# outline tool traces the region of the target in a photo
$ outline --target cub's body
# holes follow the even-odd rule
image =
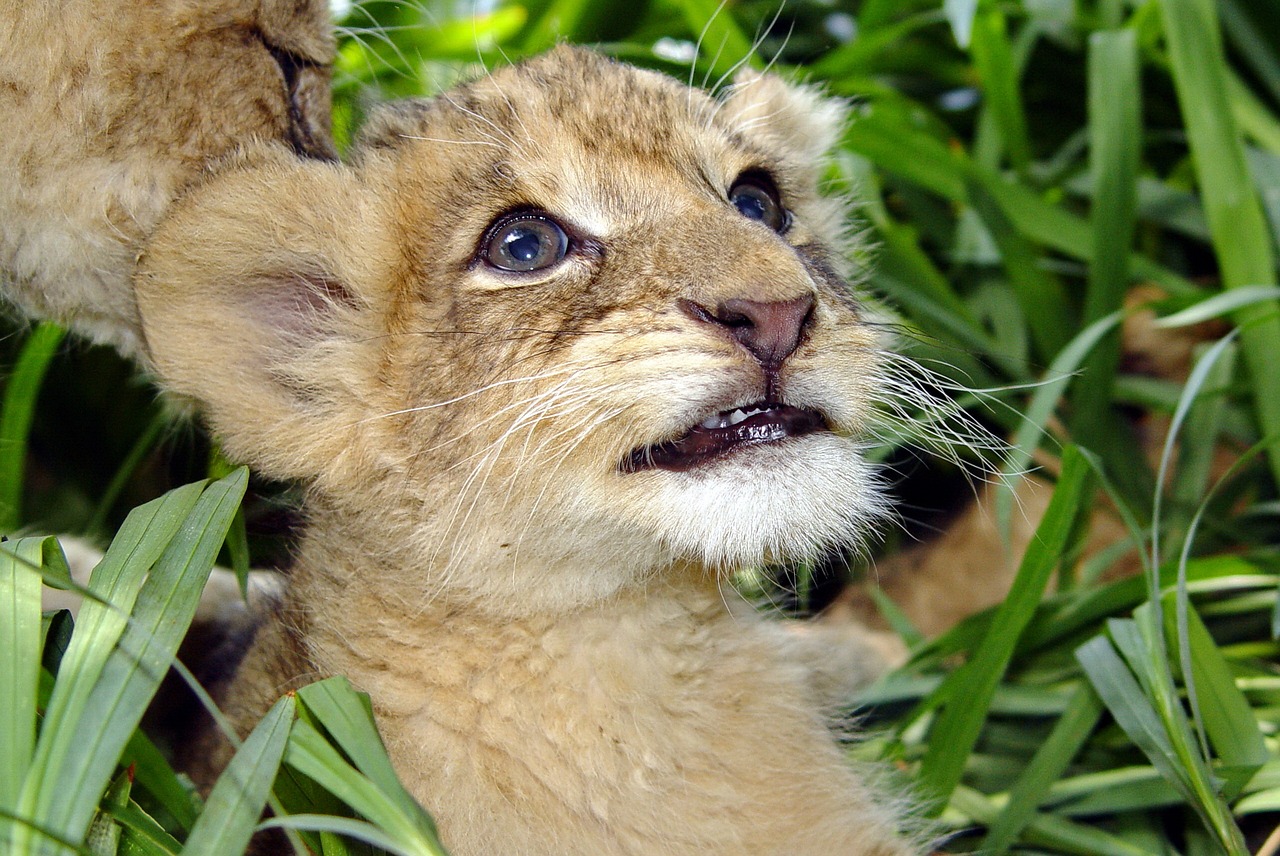
[[[310,604],[307,627],[268,627],[226,706],[247,728],[281,692],[282,665],[301,681],[342,673],[371,694],[381,734],[403,782],[433,814],[450,854],[900,854],[912,851],[894,836],[895,812],[865,778],[872,770],[850,766],[827,725],[828,702],[808,667],[822,651],[800,650],[796,640],[745,610],[729,611],[715,585],[663,583],[574,613],[495,622],[489,615],[435,605],[410,616],[399,603],[307,583],[294,595]],[[868,668],[843,652],[826,652],[846,666]]]
[[[720,102],[656,75],[566,47],[434,99],[390,107],[370,123],[350,165],[301,160],[280,146],[258,148],[179,201],[146,250],[136,285],[151,359],[172,390],[198,400],[230,453],[309,487],[309,523],[287,591],[226,692],[227,707],[244,730],[288,687],[339,672],[367,691],[403,781],[435,816],[453,854],[721,853],[906,854],[915,848],[895,832],[897,817],[843,758],[825,721],[837,687],[866,680],[883,666],[872,644],[830,650],[821,636],[792,634],[736,605],[725,576],[735,568],[851,543],[881,513],[874,475],[861,456],[861,437],[878,391],[878,341],[841,275],[840,207],[818,194],[822,156],[838,129],[838,111],[810,92],[751,76]]]

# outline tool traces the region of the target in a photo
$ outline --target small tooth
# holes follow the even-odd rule
[[[727,421],[729,425],[737,425],[748,418],[757,411],[745,411],[739,408],[734,410],[729,416]]]
[[[724,417],[718,414],[709,417],[700,423],[700,427],[711,430],[722,428],[728,424]]]

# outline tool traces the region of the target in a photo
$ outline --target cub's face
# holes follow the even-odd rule
[[[831,105],[768,77],[745,80],[723,101],[581,51],[562,49],[430,101],[392,106],[370,123],[352,168],[293,164],[277,153],[213,183],[178,213],[149,251],[139,289],[152,355],[175,389],[206,401],[214,425],[235,452],[277,474],[309,479],[334,525],[376,532],[424,571],[427,587],[574,604],[605,595],[664,567],[690,563],[719,570],[851,542],[880,507],[858,440],[877,387],[876,339],[841,275],[840,210],[817,193],[818,166],[838,122]],[[245,211],[260,210],[261,224],[245,226]]]

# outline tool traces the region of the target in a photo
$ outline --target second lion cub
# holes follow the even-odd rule
[[[256,149],[177,203],[145,252],[137,285],[149,353],[170,389],[198,400],[229,450],[271,475],[307,483],[309,523],[283,603],[264,623],[224,699],[245,729],[289,686],[341,672],[367,692],[401,779],[434,815],[452,854],[907,854],[918,848],[895,829],[899,818],[836,747],[823,714],[829,700],[795,639],[747,610],[727,607],[726,572],[854,541],[881,512],[874,473],[860,454],[860,438],[877,391],[877,341],[840,273],[841,208],[817,193],[821,159],[837,132],[841,111],[810,92],[754,76],[719,102],[664,77],[566,47],[430,100],[387,107],[369,125],[350,165],[301,160],[283,147]],[[881,665],[868,646],[846,662],[853,678],[870,678]]]

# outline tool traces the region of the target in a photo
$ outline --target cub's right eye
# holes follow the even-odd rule
[[[540,271],[559,263],[568,254],[569,240],[564,228],[548,216],[541,214],[523,213],[502,218],[491,227],[485,238],[481,256],[486,263],[498,270],[517,273]]]

